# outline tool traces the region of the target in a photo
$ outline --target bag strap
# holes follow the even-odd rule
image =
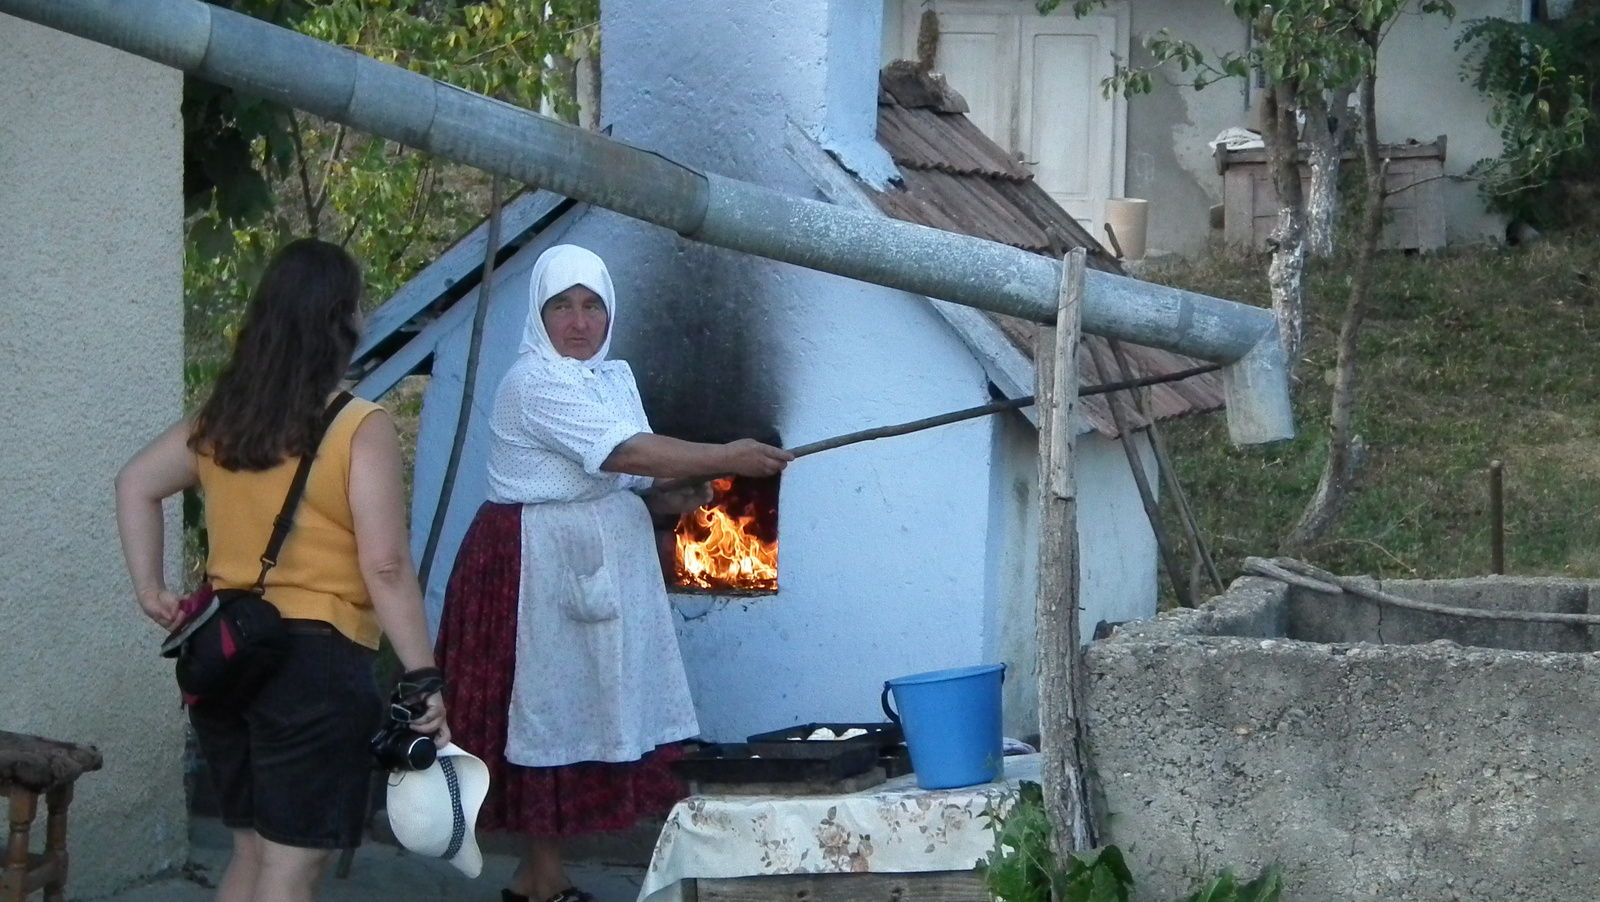
[[[262,568],[252,592],[263,594],[265,581],[269,571],[276,565],[278,556],[286,539],[292,528],[294,515],[304,492],[311,467],[327,431],[343,409],[354,398],[349,392],[340,392],[327,407],[315,437],[313,453],[302,456],[290,486],[281,510],[274,520],[273,530],[266,548],[261,557]]]

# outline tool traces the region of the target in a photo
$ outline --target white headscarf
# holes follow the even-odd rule
[[[530,280],[530,306],[519,354],[535,353],[548,362],[574,364],[593,371],[604,362],[614,333],[617,317],[613,284],[603,260],[593,252],[575,245],[556,245],[544,251],[536,261]],[[578,360],[561,355],[548,337],[542,318],[542,308],[549,299],[574,285],[583,285],[596,293],[604,304],[608,317],[607,333],[598,351],[589,360]]]

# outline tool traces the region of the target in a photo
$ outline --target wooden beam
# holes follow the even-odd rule
[[[1092,848],[1097,841],[1087,801],[1082,735],[1083,694],[1079,631],[1079,560],[1076,521],[1077,504],[1074,462],[1075,422],[1078,403],[1078,354],[1081,337],[1081,309],[1086,253],[1077,248],[1065,256],[1055,328],[1041,328],[1037,353],[1037,408],[1040,419],[1040,535],[1036,616],[1039,662],[1039,709],[1045,807],[1054,831],[1054,846],[1061,861],[1069,851]]]

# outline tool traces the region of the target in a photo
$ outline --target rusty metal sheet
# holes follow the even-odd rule
[[[964,114],[936,112],[938,92],[948,87],[914,85],[903,72],[893,86],[886,75],[880,95],[878,139],[901,169],[904,187],[872,194],[880,209],[894,218],[995,241],[1044,255],[1058,256],[1078,246],[1087,249],[1089,267],[1120,274],[1124,271],[1108,250],[1034,181],[1030,173],[976,127]],[[1224,397],[1220,375],[1214,372],[1142,389],[1145,403],[1157,421],[1223,409]],[[1200,366],[1201,361],[1165,351],[1123,344],[1133,378],[1175,373]],[[1036,351],[1037,324],[1000,314],[988,314],[1017,348],[1032,360]],[[1118,435],[1107,394],[1083,398],[1079,408],[1093,429],[1110,438]],[[1080,382],[1084,387],[1123,380],[1117,372],[1102,380],[1088,346],[1079,354]],[[1119,392],[1119,403],[1131,429],[1147,426],[1127,392]],[[1113,359],[1104,338],[1087,334],[1083,340],[1098,346],[1109,365]],[[901,96],[925,104],[914,109],[901,104]]]

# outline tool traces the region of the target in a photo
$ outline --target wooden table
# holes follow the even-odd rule
[[[7,796],[10,831],[3,872],[0,872],[0,902],[21,902],[27,895],[42,889],[46,902],[63,902],[68,872],[67,813],[77,777],[102,767],[102,755],[95,749],[28,735],[0,731],[0,792]],[[46,832],[43,853],[29,854],[31,826],[36,817],[38,797],[46,797]]]
[[[988,896],[974,866],[991,852],[995,841],[986,812],[1011,804],[1020,781],[1040,779],[1039,755],[1007,757],[1003,781],[952,790],[921,790],[911,774],[859,792],[800,796],[696,795],[679,803],[668,817],[641,887],[640,902],[951,902],[987,902]]]

